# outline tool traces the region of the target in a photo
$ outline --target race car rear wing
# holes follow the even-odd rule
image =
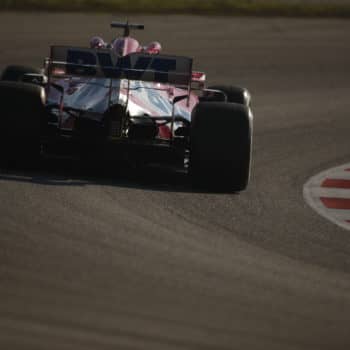
[[[136,30],[144,30],[145,26],[142,24],[132,24],[127,21],[126,23],[116,22],[112,22],[111,24],[111,28],[117,28],[124,29],[124,33],[123,35],[124,37],[128,37],[130,35],[130,31],[131,29]]]
[[[63,46],[51,46],[51,53],[48,65],[48,74],[49,78],[67,76],[90,77],[113,79],[124,79],[151,82],[166,83],[178,86],[190,86],[192,78],[192,58],[181,56],[155,55],[140,53],[133,53],[123,57],[118,57],[111,49],[99,49],[79,48]]]

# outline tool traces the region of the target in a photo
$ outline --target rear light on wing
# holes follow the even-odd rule
[[[202,72],[192,72],[192,81],[196,81],[205,82],[206,78],[206,74]]]
[[[195,89],[200,90],[204,88],[205,87],[206,75],[205,73],[201,72],[194,72],[196,71],[192,72],[191,85],[192,88]]]
[[[59,76],[64,75],[66,74],[66,70],[62,68],[56,68],[58,67],[54,68],[53,68],[51,72],[52,75],[55,76]]]

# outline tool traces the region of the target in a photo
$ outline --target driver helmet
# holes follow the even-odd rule
[[[106,44],[102,38],[97,36],[93,37],[92,37],[90,41],[90,48],[95,49],[101,49],[106,48]]]

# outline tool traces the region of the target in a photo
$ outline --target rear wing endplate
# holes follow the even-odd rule
[[[133,53],[123,57],[118,57],[111,49],[99,49],[79,48],[63,46],[52,46],[51,51],[48,70],[49,77],[70,76],[133,80],[151,82],[168,83],[173,85],[186,86],[190,84],[192,76],[192,58],[181,56],[157,55],[153,55],[141,53]]]

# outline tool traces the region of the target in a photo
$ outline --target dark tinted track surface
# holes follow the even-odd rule
[[[254,97],[255,128],[254,171],[250,189],[241,195],[194,193],[182,176],[163,174],[151,180],[141,174],[132,177],[99,175],[58,168],[34,172],[0,171],[0,349],[131,349],[199,349],[350,349],[350,234],[327,222],[307,207],[302,198],[302,186],[310,176],[325,168],[350,161],[349,107],[350,22],[334,20],[249,19],[166,16],[160,17],[134,17],[134,21],[144,21],[149,30],[138,35],[141,41],[159,39],[167,52],[194,55],[199,69],[206,70],[211,83],[232,83],[249,87]],[[10,63],[23,63],[39,66],[50,44],[87,45],[89,37],[96,33],[111,38],[108,23],[119,16],[0,14],[0,67]]]

